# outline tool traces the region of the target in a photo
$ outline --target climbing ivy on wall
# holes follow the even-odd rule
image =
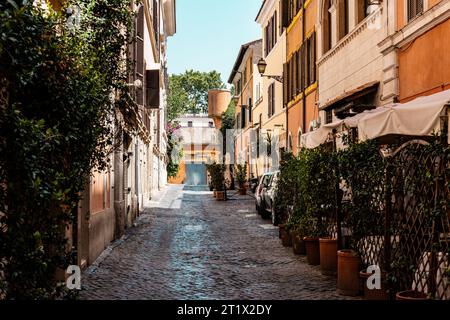
[[[131,40],[133,16],[130,12],[131,0],[82,0],[65,2],[61,13],[34,5],[29,1],[10,1],[0,3],[0,81],[2,90],[0,97],[0,299],[53,299],[67,296],[64,286],[56,281],[55,274],[69,265],[76,263],[76,252],[68,240],[72,231],[76,235],[77,208],[85,182],[94,168],[105,169],[108,165],[108,156],[112,150],[113,124],[120,112],[126,120],[134,107],[127,88],[128,62],[126,56],[127,45]],[[80,15],[75,24],[67,22],[71,18],[66,7],[79,8]]]

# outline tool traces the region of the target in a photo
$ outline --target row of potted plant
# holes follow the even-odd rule
[[[302,150],[298,156],[287,154],[282,156],[279,181],[275,195],[274,207],[280,219],[280,237],[284,246],[292,246],[295,254],[306,254],[308,264],[319,265],[324,275],[337,275],[337,289],[340,294],[353,296],[363,294],[366,299],[389,299],[391,292],[395,293],[396,299],[428,299],[426,294],[411,290],[395,292],[391,284],[388,290],[389,275],[381,271],[381,288],[369,289],[367,282],[373,274],[365,268],[369,265],[367,258],[370,249],[357,245],[358,241],[364,240],[368,235],[384,236],[384,224],[380,218],[380,211],[383,207],[384,191],[385,163],[381,157],[376,143],[372,141],[351,144],[347,150],[338,152],[326,147],[320,147],[313,150]],[[336,223],[339,205],[344,197],[348,197],[344,206],[345,217],[340,217],[349,234],[347,241],[338,243]],[[380,262],[380,256],[374,260]],[[391,262],[391,267],[395,266],[395,262]]]

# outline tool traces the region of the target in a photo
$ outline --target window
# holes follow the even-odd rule
[[[265,38],[265,56],[267,56],[271,51],[277,42],[277,12],[275,11],[274,15],[270,18],[264,32]]]
[[[241,128],[245,128],[246,126],[246,110],[244,106],[241,106]]]
[[[324,5],[322,17],[323,48],[323,53],[327,52],[331,49],[332,45],[332,36],[331,38],[332,31],[331,22],[332,20],[330,11],[332,3],[331,0],[325,0]]]
[[[309,83],[307,84],[311,85],[315,83],[316,79],[316,35],[314,31],[308,40],[308,63],[309,69],[308,67],[309,73]]]
[[[270,86],[269,84],[268,93],[268,118],[271,118],[275,113],[275,85],[273,82]]]
[[[358,24],[368,16],[368,9],[370,5],[370,0],[358,0]]]
[[[408,21],[412,20],[413,19],[420,14],[423,13],[424,5],[424,1],[422,0],[408,0]]]
[[[252,100],[250,97],[248,100],[248,104],[249,120],[248,118],[249,122],[252,122],[253,121],[252,108],[253,108],[252,105]]]
[[[332,123],[333,119],[333,117],[332,110],[326,110],[325,113],[325,123],[328,124]]]
[[[349,8],[348,1],[344,0],[339,0],[338,7],[338,34],[339,40],[346,36],[347,35],[349,31]]]
[[[237,94],[241,94],[242,87],[241,83],[241,79],[240,78],[237,82],[236,86],[236,90]]]
[[[188,121],[188,127],[193,127],[193,122],[192,121]]]

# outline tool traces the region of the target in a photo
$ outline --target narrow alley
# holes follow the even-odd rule
[[[336,278],[321,275],[319,266],[313,267],[306,264],[306,257],[293,255],[291,248],[284,248],[278,238],[278,229],[256,215],[253,197],[231,194],[229,202],[217,202],[210,192],[195,190],[186,187],[171,185],[159,201],[151,203],[142,216],[137,221],[137,226],[129,230],[125,238],[116,242],[83,274],[81,299],[281,299],[346,299],[336,293]]]

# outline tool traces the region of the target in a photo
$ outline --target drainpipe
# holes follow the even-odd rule
[[[307,132],[306,129],[306,96],[305,92],[306,92],[302,87],[303,97],[302,95],[303,107],[303,125],[302,132]],[[305,39],[305,29],[306,25],[305,20],[305,8],[303,3],[302,8],[302,46],[304,45]],[[307,87],[308,87],[307,83],[306,86]],[[310,70],[305,70],[308,71]]]

